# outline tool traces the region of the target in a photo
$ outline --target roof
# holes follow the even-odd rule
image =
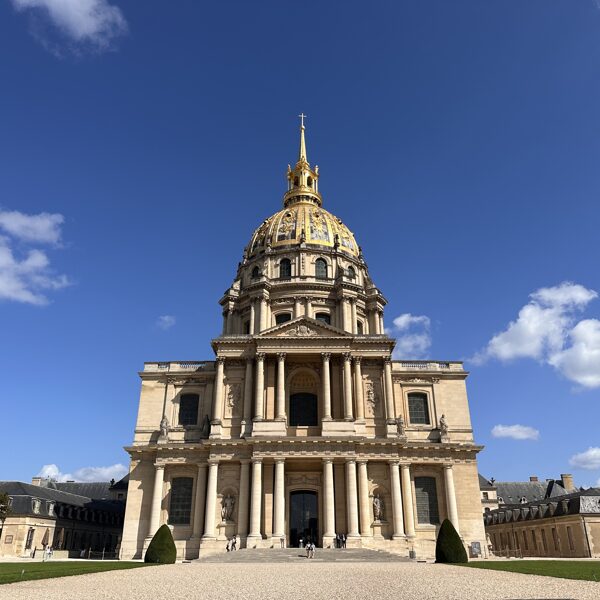
[[[31,499],[46,500],[40,504],[40,513],[34,513],[43,516],[50,516],[48,510],[50,503],[60,503],[72,506],[114,512],[123,512],[123,503],[107,499],[97,499],[63,490],[45,486],[39,486],[17,481],[0,481],[0,493],[6,493],[12,498],[11,509],[14,514],[34,514]]]
[[[128,489],[129,481],[129,474],[128,472],[125,476],[111,486],[110,487],[110,491],[117,490],[126,490]]]
[[[521,504],[521,498],[525,498],[527,502],[538,501],[553,497],[564,496],[567,492],[559,480],[550,480],[545,482],[495,482],[498,497],[500,504]]]
[[[491,483],[492,482],[488,480],[480,474],[478,474],[479,480],[479,485],[481,490],[495,490],[496,486]]]
[[[94,499],[110,499],[110,482],[93,482],[89,483],[69,482],[65,482],[63,483],[54,483],[57,490],[63,491],[83,496]]]

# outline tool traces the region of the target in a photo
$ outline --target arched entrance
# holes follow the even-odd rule
[[[309,541],[319,545],[318,508],[318,497],[317,492],[306,490],[298,490],[290,493],[290,509],[289,513],[290,517],[289,545],[292,547],[299,547],[301,539],[304,545]]]

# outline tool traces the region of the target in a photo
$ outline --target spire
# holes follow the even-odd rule
[[[300,133],[300,144],[298,162],[302,161],[307,162],[307,157],[305,137],[305,131],[304,120],[306,116],[303,112],[299,115],[298,115],[301,120]]]
[[[318,190],[319,171],[317,165],[313,170],[308,162],[307,157],[304,120],[307,116],[303,113],[297,116],[301,119],[300,130],[300,140],[298,160],[293,169],[288,165],[287,177],[288,183],[288,189],[284,196],[284,206],[288,206],[293,203],[298,202],[311,202],[321,207],[322,200]]]

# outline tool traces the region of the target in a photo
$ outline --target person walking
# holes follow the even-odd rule
[[[344,550],[346,547],[346,536],[343,532],[341,535],[341,546]]]
[[[231,551],[236,551],[237,549],[237,537],[238,536],[234,535],[231,542]]]

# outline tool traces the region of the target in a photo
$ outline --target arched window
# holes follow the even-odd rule
[[[185,525],[190,524],[192,501],[193,478],[189,477],[177,477],[172,480],[170,502],[168,523],[176,525]]]
[[[436,482],[435,478],[431,477],[414,477],[418,524],[435,524],[439,523],[439,515]]]
[[[295,177],[294,178],[294,187],[298,187],[299,183],[299,180],[297,176]]]
[[[356,272],[353,266],[349,266],[347,270],[347,277],[350,279],[355,279],[356,277]]]
[[[357,334],[359,335],[363,335],[364,330],[363,328],[363,324],[361,321],[357,321]]]
[[[427,395],[423,393],[408,393],[408,403],[410,422],[413,424],[430,424]]]
[[[260,270],[258,266],[255,266],[252,270],[251,274],[251,278],[254,279],[256,279],[260,277]]]
[[[315,261],[315,274],[316,278],[321,279],[327,279],[327,263],[324,259],[320,258]]]
[[[317,313],[316,312],[315,319],[317,320],[327,324],[331,324],[331,318],[329,313],[321,312]]]
[[[250,321],[248,320],[244,322],[243,330],[246,335],[250,334]]]
[[[287,312],[283,313],[280,313],[276,315],[275,314],[275,319],[276,325],[278,325],[282,324],[291,320],[291,313]]]
[[[291,278],[291,261],[288,259],[281,259],[279,266],[279,275],[280,279],[287,279]]]
[[[184,394],[180,396],[179,425],[196,425],[198,418],[199,398],[199,394]]]
[[[312,177],[309,176],[307,179],[307,183],[308,187],[312,187],[313,183],[313,181]]]

